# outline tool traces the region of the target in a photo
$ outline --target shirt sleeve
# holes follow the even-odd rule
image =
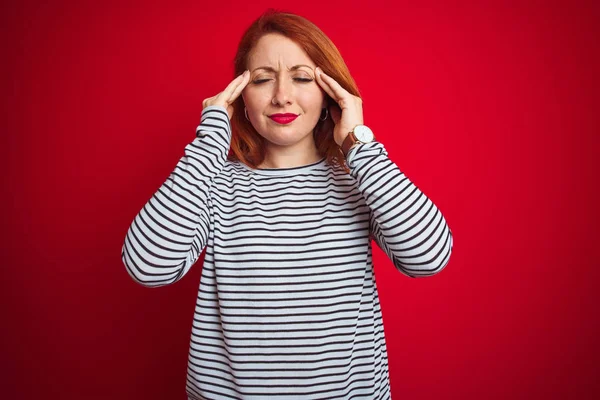
[[[348,154],[346,160],[351,174],[357,181],[358,187],[371,211],[370,224],[370,234],[382,250],[386,253],[397,269],[405,275],[413,278],[430,276],[440,272],[448,263],[452,250],[453,240],[452,233],[443,215],[433,202],[414,184],[405,175],[389,157],[384,145],[379,141],[355,145]]]
[[[203,108],[200,125],[196,128],[196,138],[185,147],[184,153],[167,179],[152,196],[135,217],[128,230],[122,248],[121,258],[130,276],[138,283],[147,287],[156,287],[163,286],[176,282],[186,274],[199,257],[207,243],[210,225],[209,210],[209,192],[214,178],[222,169],[226,161],[231,141],[231,130],[229,118],[225,108],[220,106],[211,106]]]

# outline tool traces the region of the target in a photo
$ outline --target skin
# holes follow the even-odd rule
[[[248,70],[231,82],[224,91],[203,101],[203,107],[211,105],[219,105],[226,108],[231,119],[233,112],[232,104],[241,93],[244,100],[249,120],[260,135],[267,139],[267,144],[265,160],[257,168],[290,168],[306,165],[320,160],[312,135],[315,126],[326,103],[327,94],[339,104],[341,112],[336,108],[329,108],[329,114],[334,122],[334,139],[339,146],[351,130],[357,125],[363,123],[362,100],[346,91],[332,78],[321,71],[298,44],[282,35],[274,33],[263,35],[250,54],[248,62]],[[290,124],[279,124],[268,117],[276,113],[292,113],[299,116]],[[260,69],[267,66],[273,70]]]

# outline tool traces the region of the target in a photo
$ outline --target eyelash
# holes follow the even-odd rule
[[[294,80],[304,83],[308,83],[313,81],[313,79],[307,78],[294,78]],[[259,79],[261,80],[256,80],[252,82],[255,84],[260,84],[265,82],[269,80],[270,79]]]

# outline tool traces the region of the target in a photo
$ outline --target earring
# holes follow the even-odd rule
[[[328,110],[329,109],[325,108],[324,109],[326,113],[325,114],[325,118],[321,119],[321,118],[318,119],[321,121],[325,121],[327,119],[328,115]]]
[[[249,120],[246,107],[244,107],[244,111],[246,119],[249,121]]]

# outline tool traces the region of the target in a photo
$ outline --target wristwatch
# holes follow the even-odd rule
[[[341,146],[343,152],[346,157],[351,148],[358,144],[365,143],[369,143],[374,141],[375,137],[371,129],[365,125],[359,124],[351,131],[348,134]]]

